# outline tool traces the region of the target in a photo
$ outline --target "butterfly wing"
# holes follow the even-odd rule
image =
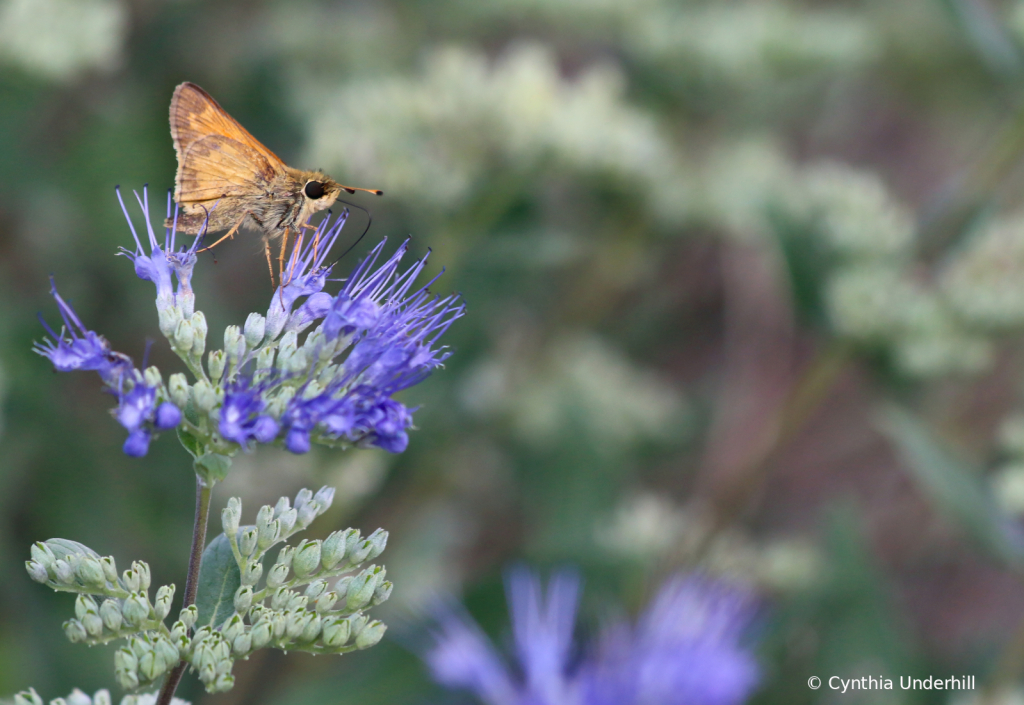
[[[175,188],[175,200],[181,204],[205,202],[232,196],[260,195],[271,182],[286,169],[284,162],[263,145],[223,110],[209,94],[195,84],[183,83],[176,88],[170,105],[170,120],[171,132],[178,160]]]

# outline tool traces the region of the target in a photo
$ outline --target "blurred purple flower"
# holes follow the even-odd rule
[[[91,370],[97,371],[108,391],[119,397],[115,418],[130,433],[122,449],[129,456],[140,457],[146,454],[154,430],[165,430],[176,427],[181,421],[181,412],[170,402],[157,403],[157,389],[147,385],[144,374],[136,369],[128,356],[112,350],[105,338],[93,331],[86,329],[70,305],[62,299],[51,280],[51,294],[57,302],[64,324],[59,335],[40,316],[40,320],[50,338],[35,344],[34,351],[48,358],[58,371]]]
[[[487,705],[737,705],[747,699],[758,683],[758,670],[752,654],[742,646],[741,637],[751,618],[751,602],[742,592],[705,579],[676,577],[667,582],[634,627],[622,621],[607,628],[597,644],[580,652],[572,640],[580,583],[573,573],[558,573],[551,579],[545,596],[537,577],[525,569],[511,573],[506,589],[511,606],[517,667],[509,670],[484,634],[464,613],[448,611],[441,615],[433,646],[424,657],[436,680],[448,687],[468,690]]]

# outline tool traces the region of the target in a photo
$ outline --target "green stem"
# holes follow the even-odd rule
[[[191,551],[182,607],[187,607],[195,603],[203,549],[205,547],[212,486],[206,484],[197,474],[196,479],[196,506]],[[174,694],[188,664],[183,659],[168,676],[160,692],[156,705],[170,705]]]

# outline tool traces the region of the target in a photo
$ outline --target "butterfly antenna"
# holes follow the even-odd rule
[[[338,187],[350,194],[353,194],[358,191],[365,192],[378,196],[383,196],[384,192],[379,189],[372,189],[357,187],[352,187],[339,184],[338,183]]]
[[[343,203],[348,206],[359,209],[367,215],[368,220],[366,225],[359,236],[330,266],[331,268],[356,247],[366,234],[372,225],[372,215],[369,210],[356,204],[345,201],[339,199],[338,202]]]

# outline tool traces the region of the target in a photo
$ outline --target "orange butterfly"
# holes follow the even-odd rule
[[[210,249],[233,235],[245,224],[264,233],[266,254],[271,273],[269,240],[283,236],[279,260],[280,273],[289,236],[303,227],[314,229],[306,222],[312,214],[330,207],[342,192],[366,191],[381,196],[383,191],[341,185],[320,171],[303,171],[289,167],[236,121],[205,91],[196,84],[185,82],[175,89],[170,106],[170,127],[178,162],[174,198],[178,205],[177,230],[197,236],[205,226],[208,233],[228,229],[228,233],[203,250]],[[171,217],[165,225],[173,225]]]

